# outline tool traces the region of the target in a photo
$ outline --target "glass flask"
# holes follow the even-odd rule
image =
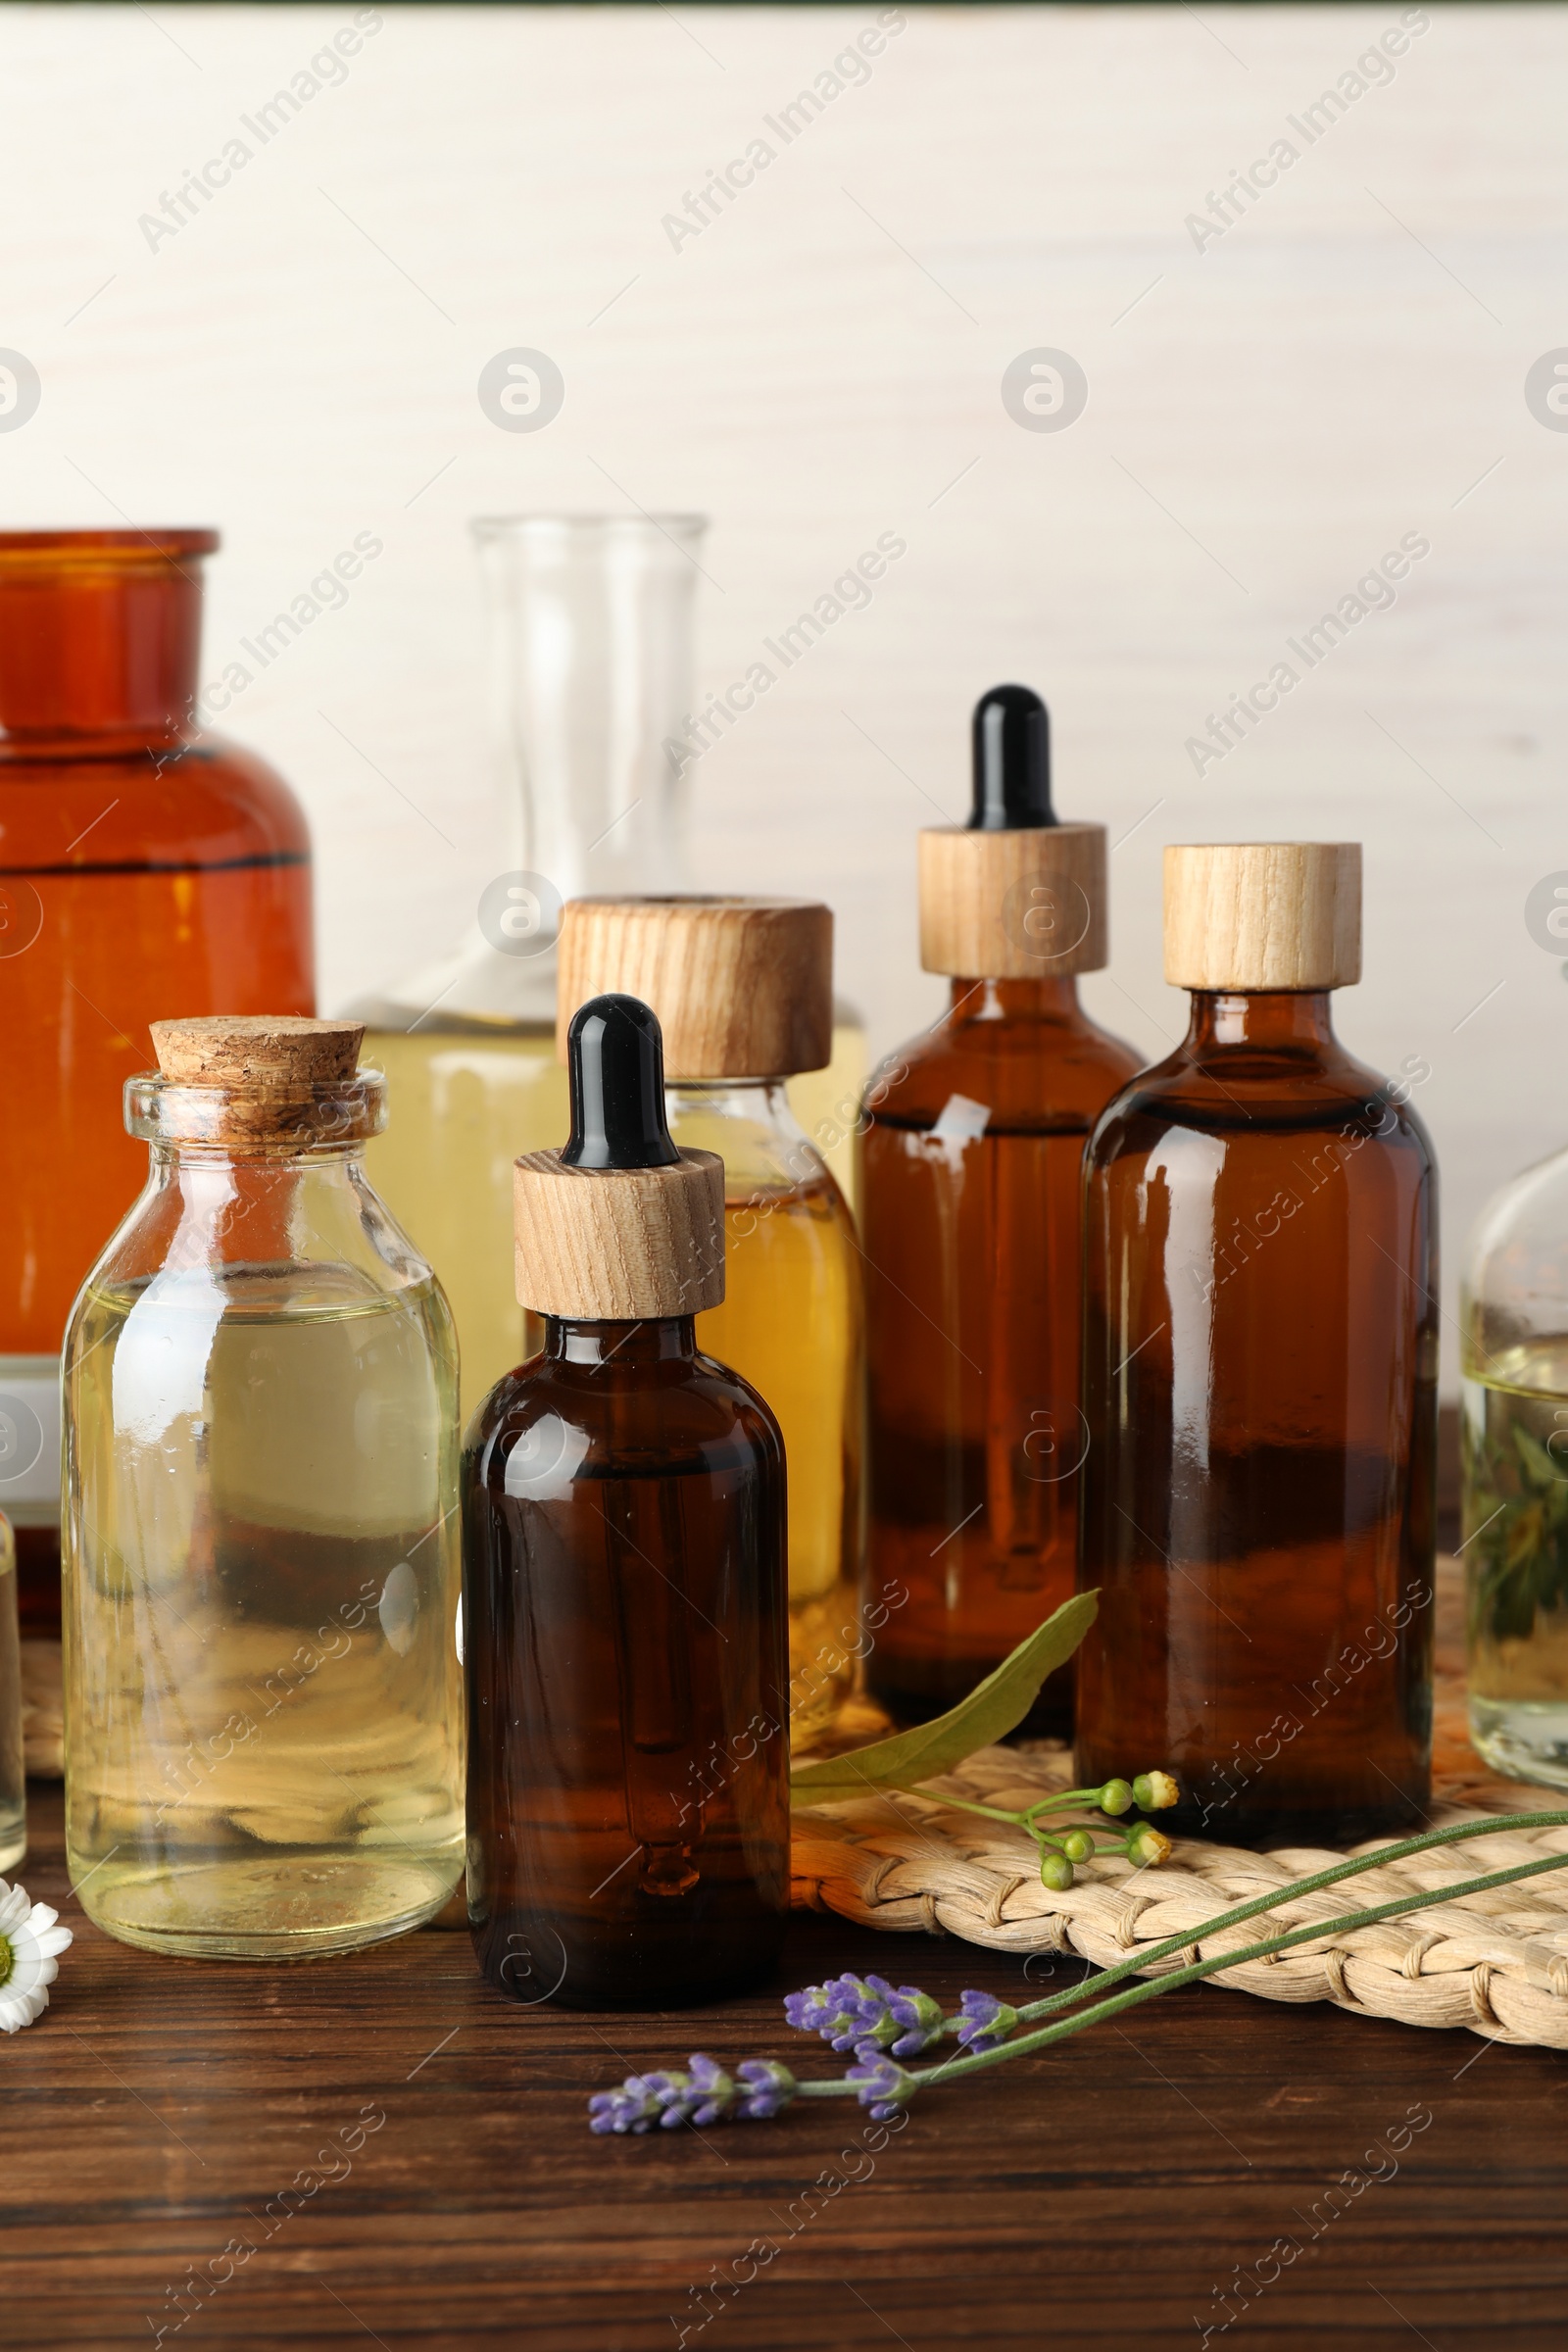
[[[665,1125],[658,1021],[632,997],[592,998],[570,1022],[571,1133],[564,1151],[527,1154],[517,1165],[516,1288],[545,1320],[544,1351],[498,1384],[470,1425],[464,1457],[465,1616],[470,1744],[467,1803],[470,1923],[480,1969],[513,2000],[623,2008],[681,2004],[734,1990],[766,1973],[782,1943],[790,1892],[784,1453],[776,1421],[749,1385],[697,1349],[693,1318],[723,1297],[723,1176],[712,1154],[676,1152]]]
[[[454,955],[354,1006],[387,1074],[393,1117],[368,1161],[378,1190],[431,1262],[449,1296],[462,1342],[466,1410],[539,1342],[496,1274],[512,1251],[512,1165],[518,1153],[561,1145],[568,1128],[566,1079],[556,1051],[555,942],[562,901],[591,891],[680,890],[688,880],[687,734],[693,710],[693,601],[707,518],[695,514],[629,516],[535,514],[482,519],[474,523],[488,616],[491,729],[510,826],[472,925]],[[845,1008],[832,1069],[805,1105],[833,1164],[854,1169],[856,1102],[866,1056],[862,1027]]]
[[[1462,1553],[1466,1564],[1469,1724],[1472,1741],[1494,1770],[1509,1777],[1568,1788],[1568,1152],[1560,1152],[1514,1178],[1489,1200],[1470,1239],[1461,1292],[1461,1434]]]
[[[151,1949],[220,1958],[287,1959],[346,1949],[416,1927],[444,1904],[462,1869],[462,1706],[455,1632],[460,1582],[455,1340],[442,1292],[365,1180],[362,1149],[385,1114],[381,1074],[357,1068],[357,1026],[277,1019],[155,1023],[160,1071],[129,1082],[126,1123],[151,1148],[148,1186],[89,1275],[70,1325],[65,1361],[65,1639],[68,1855],[85,1909],[107,1933]]]
[[[257,756],[196,731],[203,561],[220,543],[211,529],[0,532],[0,1017],[28,1114],[0,1133],[0,1176],[9,1209],[0,1236],[0,1502],[17,1526],[24,1633],[59,1635],[59,1353],[68,1317],[84,1275],[141,1185],[141,1157],[117,1115],[122,1082],[152,1059],[148,1021],[172,1003],[215,1013],[314,1010],[310,844],[303,813],[284,782]]]
[[[25,1786],[16,1544],[9,1522],[0,1515],[0,1876],[23,1858],[26,1849]]]
[[[594,898],[567,903],[561,938],[560,1020],[564,1027],[578,1004],[605,991],[625,990],[649,1004],[662,1023],[669,1128],[677,1147],[716,1153],[724,1164],[725,1299],[697,1318],[697,1345],[738,1373],[764,1396],[783,1433],[789,1469],[788,1552],[792,1732],[799,1744],[830,1721],[851,1686],[862,1644],[858,1610],[864,1367],[860,1258],[851,1212],[826,1162],[794,1118],[782,1080],[799,1066],[826,1063],[832,1044],[832,913],[825,905],[778,898]]]
[[[1430,1792],[1438,1320],[1435,1156],[1403,1083],[1380,1080],[1334,1037],[1329,992],[1359,978],[1360,854],[1356,844],[1268,844],[1166,850],[1166,980],[1193,990],[1190,1032],[1175,1053],[1129,1084],[1104,1112],[1086,1154],[1084,1408],[1089,1419],[1079,1580],[1101,1592],[1099,1620],[1079,1654],[1076,1772],[1087,1782],[1145,1758],[1178,1777],[1177,1829],[1234,1842],[1354,1843],[1417,1820]]]
[[[866,1098],[863,1202],[869,1378],[867,1591],[890,1608],[867,1661],[868,1688],[901,1724],[921,1721],[952,1707],[1072,1592],[1084,1428],[1079,1404],[1081,1160],[1093,1121],[1140,1057],[1090,1020],[1078,1004],[1076,975],[1106,962],[1104,828],[1057,821],[1052,809],[1047,710],[1031,690],[1009,685],[985,696],[974,716],[974,810],[968,827],[921,834],[922,963],[953,976],[950,1010],[928,1033],[903,1048]],[[1053,1675],[1021,1730],[1060,1736],[1071,1730],[1071,1674]]]

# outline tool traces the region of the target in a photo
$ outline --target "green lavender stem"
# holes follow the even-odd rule
[[[1142,1974],[1160,1960],[1289,1900],[1381,1866],[1472,1838],[1516,1830],[1568,1826],[1568,1810],[1492,1817],[1428,1833],[1304,1878],[1202,1922],[1185,1934],[1147,1947],[1124,1963],[1059,1994],[1019,2010],[1020,2019],[1039,2018],[1092,2001],[1077,2018],[1064,2018],[979,2055],[964,2054],[911,2074],[912,2082],[923,2087],[956,2080],[1067,2037],[1143,2001],[1221,1971],[1386,1919],[1492,1890],[1568,1865],[1568,1852],[1544,1857],[1439,1888],[1420,1890],[1214,1955],[1103,1998],[1106,1987]],[[846,2081],[800,2082],[798,2097],[858,2096],[857,2085]]]
[[[1568,1809],[1491,1817],[1433,1831],[1327,1868],[1206,1920],[1192,1931],[1146,1947],[1126,1961],[1074,1987],[1018,2009],[1020,2019],[1041,2018],[1101,1996],[1110,1986],[1210,1936],[1278,1907],[1282,1902],[1441,1846],[1522,1828],[1568,1827]],[[1447,1899],[1462,1889],[1451,1887],[1403,1898],[1417,1908]],[[1566,1854],[1529,1865],[1531,1871],[1568,1864]],[[1521,1874],[1515,1869],[1495,1883],[1501,1885]],[[1375,1914],[1363,1910],[1351,1918],[1369,1919]]]

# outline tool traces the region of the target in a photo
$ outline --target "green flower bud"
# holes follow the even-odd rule
[[[1119,1816],[1130,1810],[1134,1802],[1134,1792],[1130,1784],[1122,1779],[1112,1779],[1104,1784],[1100,1793],[1099,1802],[1102,1811],[1111,1816]]]
[[[1075,1864],[1085,1862],[1092,1858],[1095,1850],[1094,1839],[1090,1833],[1081,1829],[1073,1829],[1066,1832],[1059,1839],[1060,1849],[1069,1861]]]
[[[1179,1799],[1179,1789],[1175,1779],[1162,1770],[1137,1776],[1132,1785],[1134,1801],[1144,1812],[1165,1809],[1176,1804]]]
[[[1166,1860],[1173,1850],[1171,1839],[1148,1824],[1139,1824],[1128,1833],[1125,1849],[1129,1859],[1140,1865],[1156,1866]]]
[[[1062,1852],[1048,1847],[1042,1856],[1040,1875],[1043,1886],[1055,1891],[1065,1891],[1075,1884],[1072,1864]]]

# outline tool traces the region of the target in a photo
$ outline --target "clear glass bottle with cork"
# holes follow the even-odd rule
[[[1080,1579],[1102,1594],[1098,1623],[1079,1654],[1077,1773],[1088,1781],[1131,1754],[1158,1755],[1183,1791],[1174,1826],[1229,1840],[1355,1841],[1416,1819],[1429,1796],[1438,1338],[1435,1157],[1403,1082],[1387,1082],[1353,1059],[1334,1037],[1330,993],[1360,978],[1359,845],[1273,843],[1167,848],[1165,856],[1165,978],[1192,991],[1191,1026],[1181,1048],[1124,1089],[1102,1117],[1085,1159],[1085,1410],[1089,1421]]]
[[[126,1124],[151,1147],[148,1186],[92,1269],[72,1317],[65,1353],[65,1633],[69,1866],[94,1922],[124,1941],[190,1956],[289,1959],[350,1948],[416,1926],[443,1906],[462,1869],[462,1704],[455,1638],[459,1585],[456,1356],[451,1318],[438,1286],[365,1180],[363,1148],[385,1114],[381,1074],[357,1068],[359,1025],[278,1017],[154,1022],[159,1071],[128,1082]]]
[[[658,1020],[637,999],[608,994],[578,1008],[568,1032],[571,1137],[563,1151],[525,1154],[516,1164],[516,1295],[545,1320],[545,1350],[496,1386],[471,1424],[464,1453],[465,1632],[469,1711],[468,1834],[470,1923],[482,1974],[512,1999],[592,2007],[666,2006],[731,1991],[766,1972],[782,1942],[790,1891],[784,1452],[776,1421],[753,1389],[696,1348],[693,1318],[720,1303],[724,1290],[723,1170],[711,1152],[676,1150],[666,1126]]]
[[[969,825],[920,834],[921,960],[952,979],[950,1010],[868,1095],[863,1185],[869,1380],[868,1595],[904,1592],[868,1653],[868,1687],[901,1723],[924,1720],[954,1704],[1072,1592],[1084,1428],[1079,1404],[1080,1189],[1082,1149],[1096,1117],[1140,1057],[1090,1020],[1077,1003],[1077,976],[1107,961],[1105,828],[1057,820],[1052,803],[1048,712],[1030,689],[1004,685],[982,698],[973,716],[974,801]],[[1058,1735],[1070,1729],[1071,1676],[1050,1678],[1024,1730]]]
[[[825,905],[780,898],[593,898],[569,902],[564,912],[560,951],[560,1020],[563,1052],[570,1017],[589,997],[620,990],[650,1004],[662,1026],[669,1127],[677,1147],[718,1153],[724,1169],[725,1296],[697,1319],[697,1344],[749,1381],[764,1396],[783,1432],[789,1468],[789,1586],[792,1727],[798,1743],[829,1722],[852,1683],[861,1641],[858,1616],[864,1373],[860,1261],[850,1210],[822,1156],[794,1119],[784,1088],[788,1077],[827,1065],[833,1041],[832,913]]]

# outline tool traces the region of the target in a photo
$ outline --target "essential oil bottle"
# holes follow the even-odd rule
[[[870,1498],[866,1596],[889,1610],[867,1658],[868,1688],[902,1724],[924,1720],[952,1706],[1072,1592],[1084,1441],[1079,1399],[1080,1186],[1083,1147],[1099,1111],[1138,1064],[1138,1055],[1091,1022],[1077,1003],[1077,976],[1107,961],[1104,827],[1057,820],[1052,806],[1049,714],[1029,688],[1002,685],[980,700],[973,721],[973,810],[967,826],[920,834],[921,959],[952,978],[950,1009],[931,1031],[905,1048],[867,1097],[862,1213],[867,1299]],[[1061,1735],[1070,1729],[1071,1684],[1065,1671],[1050,1679],[1024,1730]]]
[[[789,1465],[788,1558],[792,1733],[798,1743],[829,1722],[849,1689],[862,1639],[858,1625],[864,1370],[860,1261],[851,1212],[823,1158],[791,1115],[784,1080],[827,1063],[833,1042],[832,911],[824,905],[787,899],[576,899],[564,908],[559,953],[562,1038],[578,1004],[605,990],[628,990],[654,1008],[662,1031],[668,1122],[676,1146],[715,1152],[724,1165],[725,1297],[697,1320],[697,1344],[757,1387],[779,1421]]]
[[[1389,1083],[1351,1058],[1333,1034],[1330,992],[1360,978],[1360,848],[1354,844],[1173,847],[1165,852],[1165,978],[1192,991],[1191,1028],[1178,1051],[1125,1088],[1102,1118],[1085,1158],[1085,1409],[1089,1421],[1080,1578],[1101,1592],[1099,1622],[1079,1655],[1077,1775],[1088,1783],[1134,1755],[1168,1764],[1183,1789],[1175,1826],[1224,1840],[1344,1843],[1401,1828],[1419,1816],[1429,1794],[1438,1306],[1434,1152],[1402,1082]]]
[[[1466,1578],[1467,1697],[1471,1740],[1495,1773],[1568,1788],[1568,1151],[1561,1149],[1514,1177],[1486,1203],[1468,1242],[1460,1295],[1462,1396],[1460,1421],[1462,1539]]]
[[[729,1992],[766,1973],[783,1939],[789,1892],[788,1727],[784,1452],[777,1422],[746,1382],[697,1350],[693,1319],[724,1298],[723,1168],[712,1152],[678,1152],[667,1130],[659,1021],[638,999],[606,994],[578,1009],[567,1032],[572,1134],[564,1150],[525,1154],[515,1166],[516,1293],[520,1303],[546,1319],[544,1351],[495,1386],[470,1426],[464,1460],[465,1635],[469,1711],[469,1920],[482,1974],[513,2000],[588,2007],[668,2006]]]
[[[440,1288],[365,1180],[363,1148],[385,1114],[381,1073],[356,1068],[360,1026],[280,1016],[154,1022],[160,1069],[126,1085],[126,1125],[151,1148],[148,1185],[88,1276],[66,1333],[64,1578],[67,1842],[71,1875],[94,1923],[124,1941],[171,1953],[231,1959],[295,1959],[350,1948],[416,1927],[443,1907],[463,1869],[461,1682],[455,1647],[460,1581],[456,1341]]]

